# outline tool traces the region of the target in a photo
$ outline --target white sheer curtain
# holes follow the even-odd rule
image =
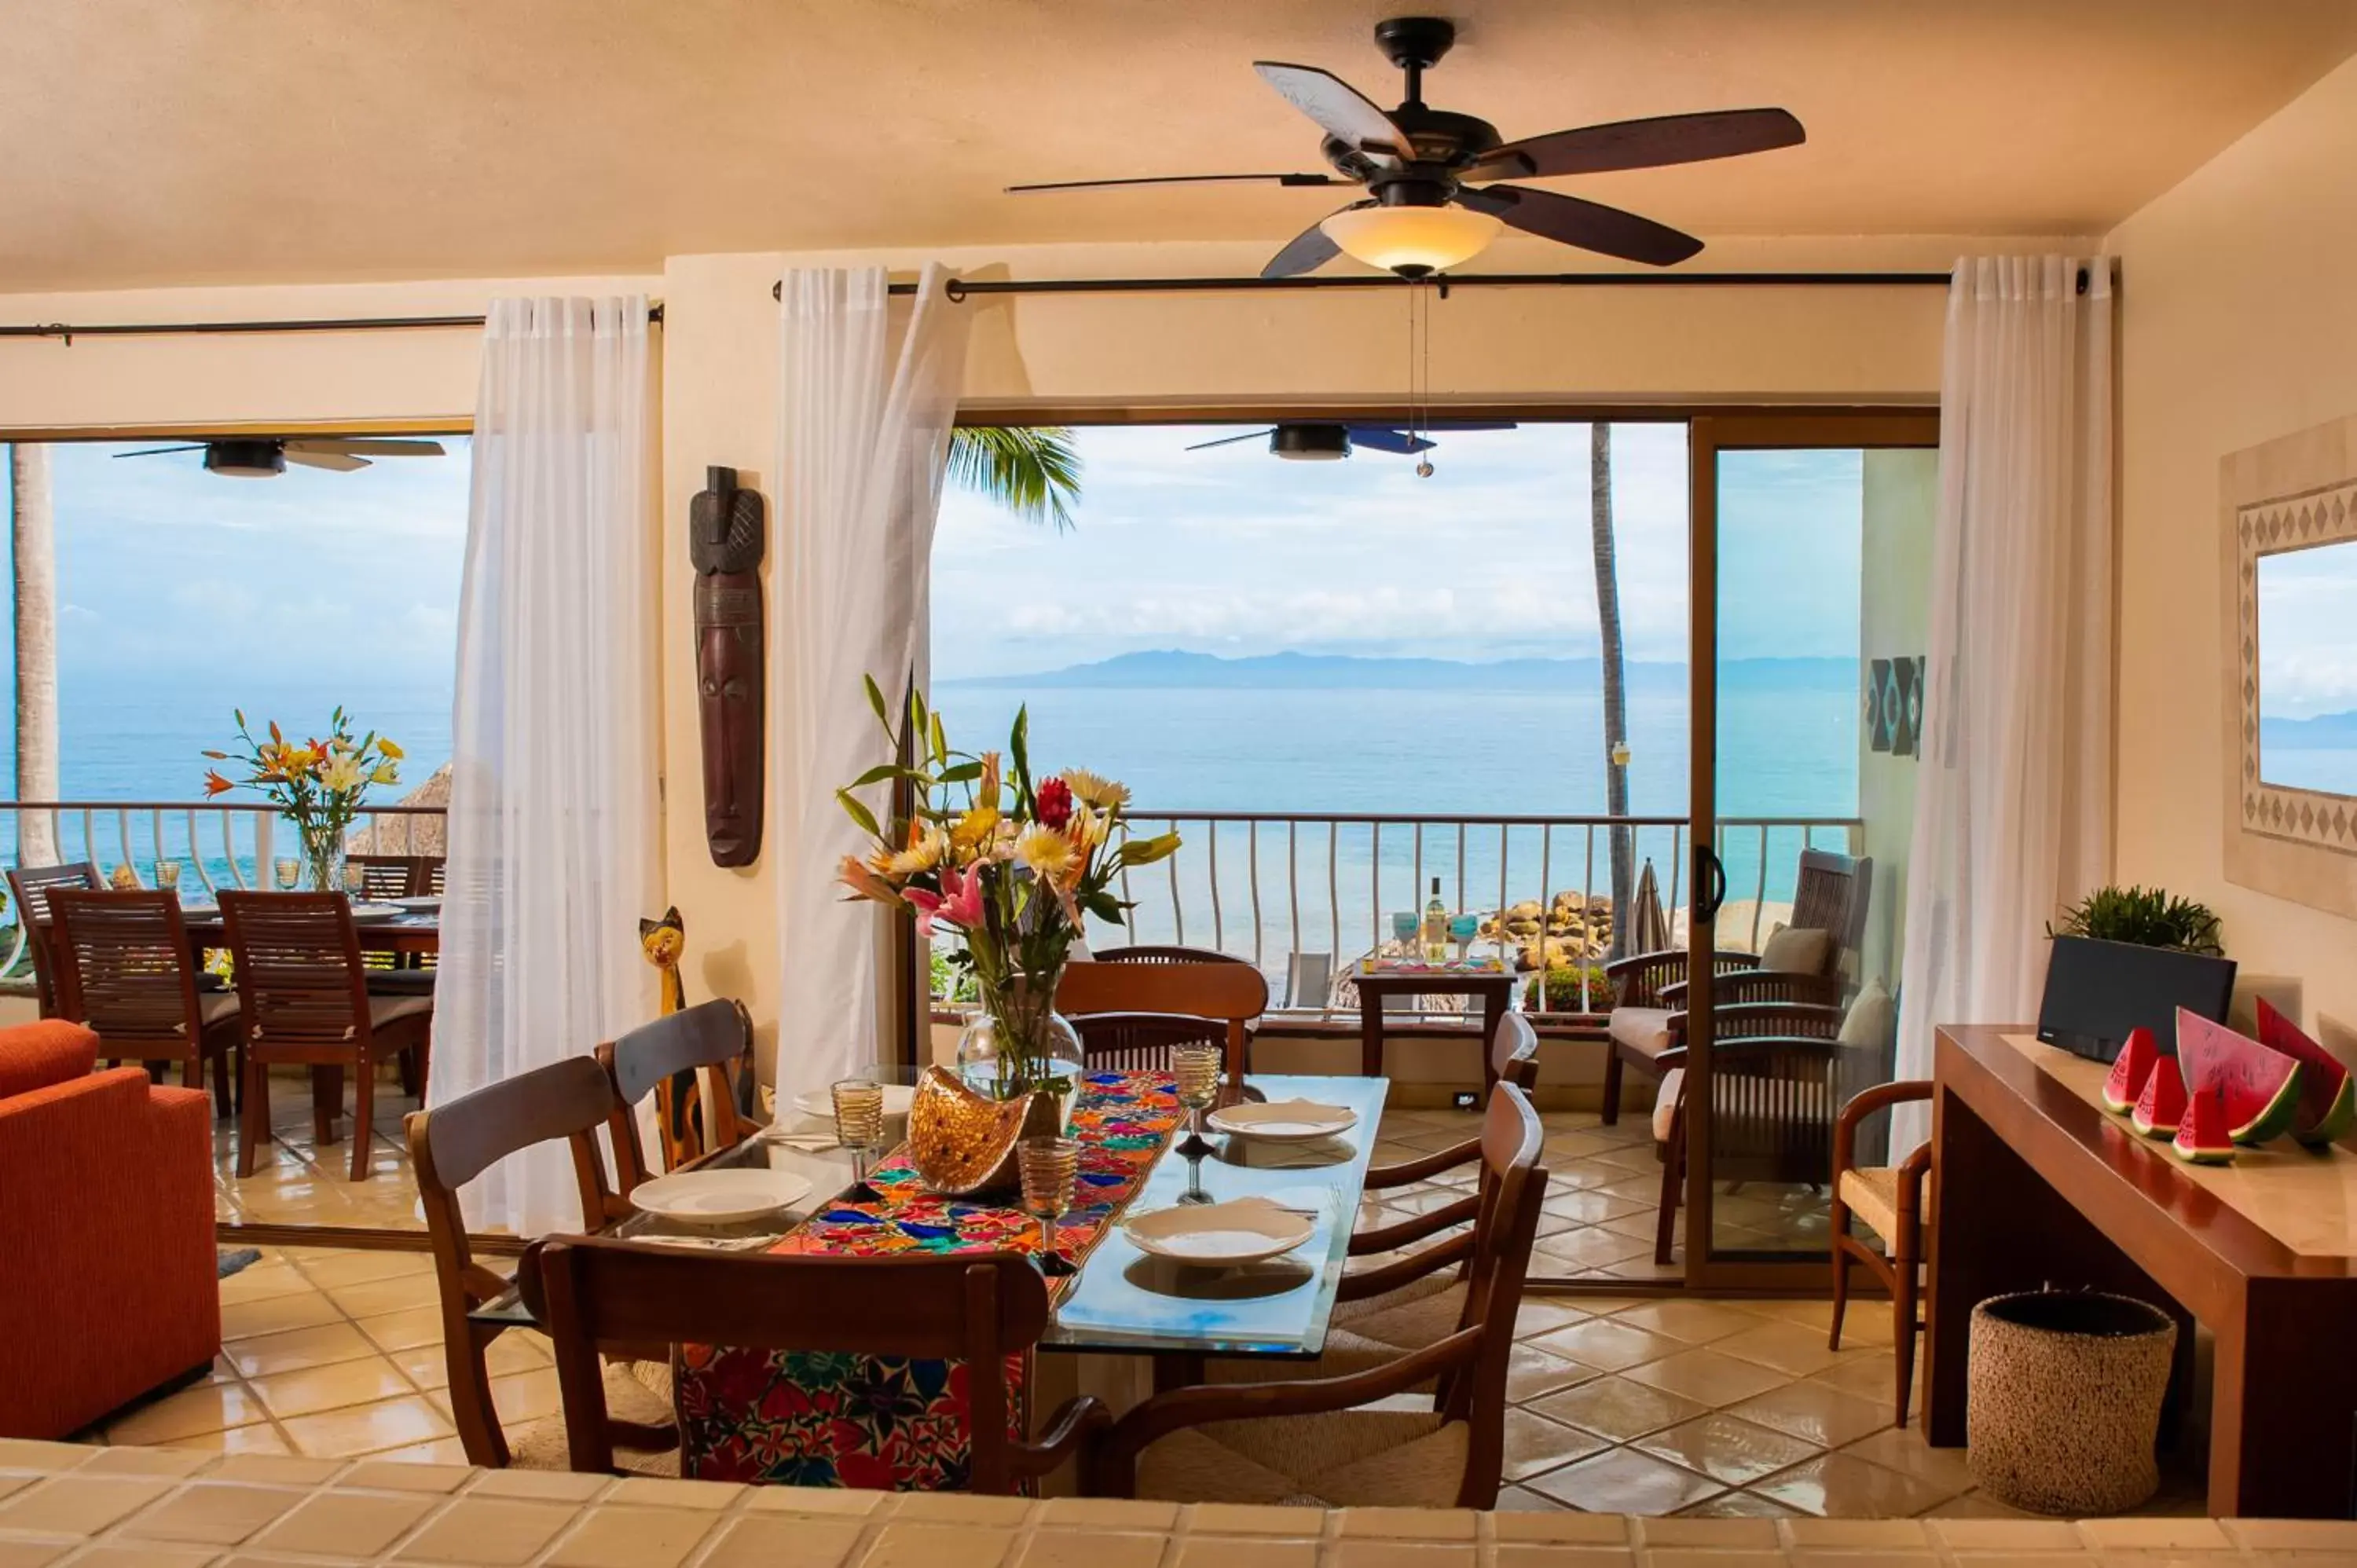
[[[927,682],[931,553],[942,475],[963,371],[970,311],[945,299],[946,271],[928,265],[914,299],[890,300],[882,269],[789,269],[780,288],[782,376],[778,494],[786,572],[773,690],[786,711],[772,726],[780,792],[780,1014],[775,1079],[781,1102],[877,1058],[880,1009],[882,909],[842,901],[834,879],[841,856],[864,850],[863,836],[840,811],[834,791],[888,756],[861,679],[870,674],[896,704],[908,681]],[[882,789],[869,791],[881,816]]]
[[[658,733],[654,702],[656,554],[654,375],[647,301],[634,298],[497,299],[489,311],[473,444],[473,479],[459,628],[447,883],[429,1095],[437,1101],[585,1050],[655,1015],[654,972],[640,954],[636,920],[659,909]],[[510,1159],[468,1190],[469,1220],[533,1234],[578,1225],[580,1204],[568,1155],[556,1144]]]
[[[2019,1022],[2035,1017],[2047,961],[2046,921],[2107,875],[2110,854],[2111,639],[2114,297],[2107,258],[2006,257],[1961,260],[1952,281],[1943,360],[1941,467],[1920,777],[1909,871],[1898,1061],[1899,1078],[1930,1078],[1936,1025]],[[1909,1149],[1929,1133],[1923,1107],[1908,1106],[1894,1122],[1893,1151]]]

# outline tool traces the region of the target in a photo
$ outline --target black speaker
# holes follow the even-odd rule
[[[2176,1052],[2176,1014],[2178,1007],[2222,1024],[2228,1015],[2236,971],[2234,961],[2174,950],[2076,937],[2055,937],[2053,941],[2036,1035],[2042,1041],[2102,1062],[2112,1062],[2134,1027],[2150,1028],[2164,1055]]]

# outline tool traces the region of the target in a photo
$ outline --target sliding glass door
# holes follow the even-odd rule
[[[1698,417],[1692,424],[1692,844],[1686,1070],[1678,1090],[1684,1158],[1684,1273],[1689,1284],[1736,1287],[1804,1283],[1796,1268],[1825,1270],[1834,1120],[1850,1095],[1889,1078],[1909,847],[1937,467],[1935,413],[1808,413]],[[1861,1137],[1866,1164],[1878,1158],[1879,1122]]]

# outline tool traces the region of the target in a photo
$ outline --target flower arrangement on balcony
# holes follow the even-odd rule
[[[403,747],[371,730],[355,741],[349,714],[339,706],[332,712],[328,736],[290,743],[275,721],[267,725],[268,740],[255,738],[242,710],[232,711],[239,736],[233,750],[205,750],[202,755],[214,762],[235,762],[246,777],[232,779],[216,768],[207,770],[203,787],[209,800],[244,786],[262,791],[293,827],[300,844],[304,880],[313,891],[337,891],[341,885],[346,832],[365,807],[371,787],[398,784]]]
[[[961,1063],[969,1085],[999,1100],[1017,1099],[1036,1090],[1066,1095],[1080,1058],[1077,1036],[1052,1008],[1057,984],[1088,915],[1118,924],[1127,908],[1113,892],[1121,870],[1162,861],[1180,847],[1178,832],[1134,838],[1125,814],[1130,791],[1117,781],[1075,768],[1035,780],[1028,757],[1028,710],[1017,711],[1006,751],[956,752],[920,693],[911,693],[904,727],[896,726],[881,691],[870,677],[866,690],[894,755],[915,761],[878,765],[836,792],[845,812],[876,842],[870,854],[845,856],[838,877],[853,897],[914,910],[920,934],[953,933],[963,950],[950,961],[972,977],[981,1010],[961,1044]],[[883,783],[906,784],[899,806],[882,820],[855,792]]]

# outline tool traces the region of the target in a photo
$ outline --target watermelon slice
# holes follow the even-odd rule
[[[2292,1131],[2296,1140],[2308,1146],[2324,1146],[2347,1134],[2357,1122],[2357,1085],[2347,1068],[2261,996],[2256,999],[2257,1035],[2263,1044],[2299,1062],[2303,1069],[2301,1102]]]
[[[2126,1113],[2136,1104],[2159,1055],[2157,1042],[2150,1029],[2139,1026],[2133,1029],[2115,1062],[2103,1091],[2104,1104],[2114,1112]]]
[[[2232,1163],[2235,1142],[2227,1133],[2227,1093],[2223,1089],[2196,1090],[2187,1106],[2171,1144],[2176,1156],[2190,1163],[2211,1165]]]
[[[2186,1108],[2187,1093],[2175,1057],[2157,1058],[2131,1113],[2131,1123],[2138,1133],[2149,1137],[2167,1138],[2176,1133]]]
[[[2228,1136],[2237,1144],[2255,1145],[2289,1131],[2301,1107],[2301,1064],[2292,1058],[2180,1007],[2177,1014],[2178,1058],[2189,1094],[2217,1093],[2222,1099]]]

